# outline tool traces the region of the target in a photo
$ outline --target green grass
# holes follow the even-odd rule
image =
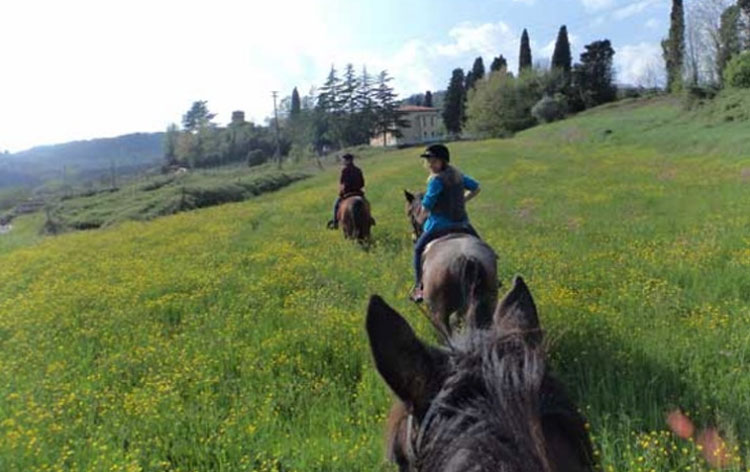
[[[44,217],[40,212],[34,214],[24,215],[17,217],[11,222],[12,226],[12,230],[8,233],[0,235],[0,255],[18,248],[32,245],[42,239],[40,231],[44,221]]]
[[[6,375],[0,378],[0,470],[285,470],[318,471],[389,470],[382,457],[382,427],[391,396],[372,366],[363,323],[368,296],[378,292],[397,307],[427,339],[434,339],[429,326],[405,299],[411,279],[409,226],[403,214],[402,189],[423,187],[426,176],[414,149],[383,154],[361,162],[378,225],[374,229],[375,244],[368,252],[323,228],[338,184],[334,169],[254,200],[142,222],[123,223],[97,232],[70,233],[0,254],[0,367]],[[660,100],[605,108],[553,125],[530,130],[513,139],[452,144],[456,165],[482,182],[484,192],[468,206],[476,227],[499,254],[499,270],[506,287],[517,272],[525,276],[535,297],[550,345],[550,362],[589,419],[597,453],[605,470],[708,470],[694,444],[678,440],[665,431],[665,412],[677,406],[685,408],[700,426],[718,425],[737,451],[737,471],[747,467],[750,453],[750,352],[750,181],[749,137],[736,122],[707,128],[704,115],[689,118],[676,103]]]

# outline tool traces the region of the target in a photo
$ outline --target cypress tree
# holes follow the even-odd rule
[[[669,37],[662,41],[663,54],[666,64],[668,83],[668,90],[671,92],[679,92],[683,86],[683,73],[685,46],[685,21],[683,0],[672,0],[672,8],[670,18],[670,24]]]
[[[433,99],[431,91],[428,90],[425,94],[424,101],[424,106],[427,107],[433,107]]]
[[[443,119],[447,130],[452,133],[456,134],[460,133],[463,125],[465,112],[465,90],[464,86],[465,79],[463,69],[457,68],[452,72],[452,76],[448,88],[446,92],[443,113]]]
[[[485,68],[482,57],[477,57],[473,64],[472,70],[473,82],[472,86],[478,81],[483,79],[485,75]]]
[[[297,87],[294,87],[291,98],[290,116],[295,117],[299,115],[301,111],[301,102]]]
[[[532,68],[532,55],[530,45],[530,41],[528,33],[526,29],[524,29],[522,34],[521,41],[519,57],[519,75],[521,75],[524,71]]]
[[[494,58],[491,64],[490,68],[491,72],[496,72],[505,69],[507,69],[507,61],[502,54],[499,56]]]
[[[475,79],[472,71],[468,71],[466,74],[464,81],[464,88],[466,92],[467,93],[474,85]]]
[[[572,58],[570,45],[566,26],[564,24],[559,31],[551,63],[552,68],[561,70],[568,84],[572,67]]]

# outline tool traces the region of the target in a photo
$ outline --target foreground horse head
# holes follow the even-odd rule
[[[465,234],[451,234],[436,240],[427,246],[422,258],[424,298],[434,325],[445,334],[449,336],[455,325],[465,322],[469,324],[484,324],[492,315],[498,296],[497,257],[494,251],[485,243],[476,237]],[[413,239],[418,238],[422,233],[422,227],[429,214],[421,205],[422,194],[413,194],[405,190],[406,204],[406,212],[413,228]]]
[[[404,319],[377,296],[372,297],[368,310],[367,329],[373,355],[378,371],[399,399],[391,414],[388,427],[388,457],[404,471],[500,472],[560,472],[593,470],[592,451],[584,420],[558,383],[547,372],[542,344],[542,334],[533,300],[523,280],[518,277],[513,288],[496,310],[491,324],[485,329],[470,329],[452,339],[448,348],[435,348],[421,342]]]
[[[371,235],[371,227],[372,221],[369,206],[366,200],[361,196],[351,196],[347,198],[344,198],[340,205],[337,217],[341,225],[344,236],[348,239],[355,239],[361,241],[365,241],[369,239]]]

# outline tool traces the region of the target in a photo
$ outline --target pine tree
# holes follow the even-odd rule
[[[384,146],[387,144],[387,136],[390,133],[397,137],[401,136],[400,128],[409,126],[409,124],[403,117],[403,113],[399,108],[394,89],[390,85],[392,78],[388,75],[387,71],[383,71],[379,74],[378,81],[378,85],[375,91],[375,134],[382,134]]]
[[[493,59],[493,60],[490,67],[491,72],[496,72],[505,69],[507,70],[507,61],[502,54],[501,55]]]
[[[561,70],[567,84],[570,80],[570,76],[572,68],[572,58],[570,45],[566,26],[564,25],[560,28],[551,62],[552,69]]]
[[[292,117],[296,117],[300,115],[301,111],[301,102],[297,87],[294,87],[291,98],[290,115]]]
[[[320,89],[317,101],[318,108],[328,113],[340,113],[342,110],[341,87],[341,81],[334,66],[332,66],[326,81],[324,85]]]
[[[359,88],[358,79],[353,65],[351,64],[347,64],[341,89],[341,100],[343,105],[344,111],[352,115],[358,110],[357,93]]]
[[[210,113],[207,107],[207,101],[195,101],[192,105],[189,111],[183,116],[182,120],[183,128],[189,132],[195,132],[204,127],[215,126],[212,121],[216,114]]]
[[[446,94],[444,103],[443,118],[446,128],[450,133],[457,134],[461,132],[465,117],[465,102],[464,73],[461,68],[457,68],[453,72]]]
[[[425,94],[424,99],[424,106],[427,107],[433,107],[433,99],[431,91],[427,90]]]
[[[669,37],[662,41],[663,54],[666,64],[668,83],[668,90],[671,92],[679,92],[683,87],[683,75],[685,44],[685,22],[683,0],[672,0],[672,8],[670,18],[670,24]]]
[[[519,57],[519,75],[521,75],[524,71],[532,68],[532,55],[530,45],[530,39],[528,33],[526,29],[524,29],[522,34],[521,41]]]

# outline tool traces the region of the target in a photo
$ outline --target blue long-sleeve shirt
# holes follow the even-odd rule
[[[461,221],[454,221],[445,215],[434,214],[432,212],[423,225],[424,232],[430,232],[468,223],[468,219]],[[421,202],[423,207],[429,210],[433,209],[437,201],[438,197],[443,190],[444,186],[442,179],[437,176],[433,176],[428,183],[427,191]],[[479,183],[471,177],[464,175],[463,180],[464,188],[471,191],[476,191],[479,187]]]

